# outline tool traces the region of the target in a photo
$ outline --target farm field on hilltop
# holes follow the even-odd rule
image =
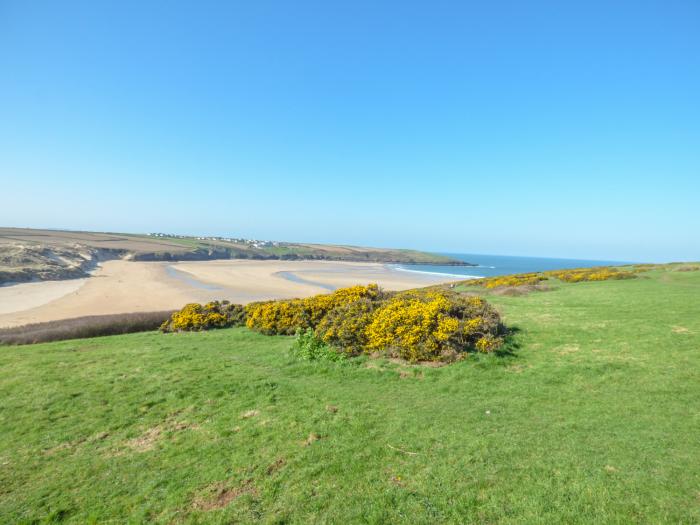
[[[56,280],[86,277],[99,261],[114,259],[146,261],[194,261],[235,259],[272,260],[321,260],[375,263],[439,264],[470,266],[470,264],[447,256],[414,250],[268,241],[214,236],[210,237],[157,234],[134,234],[48,230],[0,227],[0,285],[39,280]]]
[[[550,289],[513,297],[480,290],[499,310],[513,333],[504,355],[474,355],[449,366],[434,368],[360,357],[340,363],[297,361],[287,354],[292,338],[264,336],[239,328],[199,333],[161,334],[154,332],[0,349],[0,522],[134,523],[219,523],[260,521],[264,523],[561,523],[695,523],[700,519],[700,271],[675,271],[678,267],[659,267],[628,280],[571,283],[553,282]]]

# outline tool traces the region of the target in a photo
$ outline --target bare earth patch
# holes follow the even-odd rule
[[[413,363],[403,359],[399,358],[389,358],[388,361],[394,364],[400,365],[402,366],[413,367],[417,366],[431,368],[439,368],[445,366],[450,363],[442,361],[420,361]]]
[[[555,348],[555,351],[560,355],[566,355],[578,352],[580,349],[579,345],[575,344],[568,344]]]
[[[60,444],[54,447],[44,450],[43,453],[47,455],[51,455],[55,453],[63,450],[67,450],[75,448],[83,444],[88,443],[92,443],[106,439],[110,434],[107,432],[100,432],[92,436],[85,438],[80,438],[74,441],[66,442]]]
[[[127,447],[139,452],[144,452],[152,449],[157,441],[158,441],[163,430],[159,427],[155,427],[147,430],[145,433],[138,437],[130,440],[126,443]]]
[[[129,440],[125,443],[126,447],[137,452],[145,452],[153,449],[158,441],[160,441],[163,435],[168,432],[177,432],[187,430],[194,430],[199,428],[197,425],[185,422],[167,421],[165,423],[149,429],[139,436]]]
[[[313,433],[310,433],[306,440],[301,444],[304,446],[308,446],[312,444],[320,439],[320,437],[318,434],[311,432]]]
[[[247,419],[258,416],[260,412],[259,410],[258,410],[249,410],[241,415],[241,418],[243,419]]]
[[[673,326],[672,329],[673,333],[681,334],[685,334],[690,333],[690,330],[684,327],[680,326]]]
[[[276,461],[267,467],[266,472],[268,476],[272,475],[278,471],[286,464],[286,460],[283,458],[278,458]]]
[[[210,511],[224,508],[237,498],[245,494],[257,494],[251,478],[243,482],[243,484],[237,487],[230,487],[225,483],[221,482],[210,486],[205,489],[203,494],[194,499],[192,506],[197,510]]]
[[[506,371],[513,373],[522,373],[523,371],[532,367],[531,365],[515,364],[516,365],[512,365],[505,367]]]

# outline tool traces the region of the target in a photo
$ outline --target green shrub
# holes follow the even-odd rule
[[[335,349],[316,336],[313,330],[308,329],[298,330],[294,341],[290,349],[290,354],[298,359],[307,360],[316,360],[341,361],[346,359],[346,355],[342,352]]]

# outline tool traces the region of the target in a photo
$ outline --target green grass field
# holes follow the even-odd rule
[[[556,290],[519,297],[490,297],[513,329],[512,355],[472,357],[444,368],[409,366],[362,358],[339,364],[294,361],[287,354],[290,338],[261,336],[242,329],[167,335],[148,333],[0,349],[0,523],[260,523],[700,523],[700,272],[653,271],[635,280],[555,285]]]

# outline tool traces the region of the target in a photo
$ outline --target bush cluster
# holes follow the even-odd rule
[[[196,303],[191,303],[186,305],[180,310],[172,314],[160,327],[161,332],[196,331],[219,328],[237,326],[241,326],[245,324],[245,309],[242,305],[229,303],[228,301],[213,301],[203,305]]]
[[[618,280],[636,278],[638,273],[643,270],[622,270],[611,267],[595,267],[589,268],[558,270],[545,272],[545,275],[557,278],[562,281],[576,283],[576,282],[593,281]]]
[[[252,303],[246,307],[246,325],[250,328],[266,334],[291,334],[301,330],[305,334],[312,333],[315,339],[348,354],[382,352],[411,361],[428,360],[450,360],[460,353],[470,351],[491,352],[498,348],[502,341],[499,335],[502,329],[499,314],[480,297],[464,297],[456,293],[443,290],[417,290],[399,293],[383,293],[375,284],[341,289],[330,294],[301,299]]]
[[[502,288],[512,288],[536,285],[552,277],[567,282],[599,281],[636,278],[636,274],[646,270],[648,268],[630,268],[624,270],[612,267],[594,267],[592,268],[584,268],[525,273],[469,280],[461,284],[468,286],[479,286],[487,289]]]
[[[541,273],[523,273],[521,274],[517,274],[470,280],[462,283],[469,286],[479,286],[487,289],[491,289],[501,287],[515,287],[529,285],[535,285],[547,279],[547,277]]]

